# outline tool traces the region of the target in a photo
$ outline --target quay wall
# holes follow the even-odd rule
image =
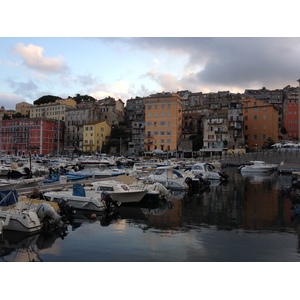
[[[273,150],[269,150],[245,153],[229,154],[226,153],[221,156],[216,156],[206,157],[200,158],[201,161],[220,160],[223,164],[234,165],[239,165],[243,164],[248,163],[252,160],[261,160],[270,163],[280,164],[282,162],[287,163],[291,163],[300,164],[300,149],[281,149]]]

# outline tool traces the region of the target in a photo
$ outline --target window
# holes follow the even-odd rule
[[[256,120],[258,119],[257,115],[254,115],[253,119]]]

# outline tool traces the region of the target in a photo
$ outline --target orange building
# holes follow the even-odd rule
[[[165,151],[176,151],[182,132],[182,103],[179,95],[174,93],[158,93],[145,98],[145,134],[144,145],[145,151],[149,152],[157,149]]]
[[[0,147],[1,153],[19,155],[26,155],[30,153],[42,155],[51,154],[57,154],[61,151],[60,146],[63,140],[64,123],[59,121],[50,119],[35,118],[33,119],[18,119],[4,120],[0,121]],[[58,141],[58,136],[59,138],[59,144]]]
[[[242,110],[244,118],[244,128],[245,142],[250,150],[260,150],[268,139],[272,139],[275,143],[278,142],[278,110],[271,104],[255,99],[243,99],[242,102]]]

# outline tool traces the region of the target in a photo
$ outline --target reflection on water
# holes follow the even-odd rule
[[[224,261],[299,261],[300,245],[300,223],[297,219],[292,222],[291,201],[283,195],[282,189],[290,185],[292,176],[273,173],[268,176],[244,176],[237,172],[235,168],[229,168],[225,171],[230,177],[228,182],[213,186],[206,190],[198,193],[188,193],[174,192],[171,202],[149,207],[120,207],[108,214],[99,214],[92,217],[91,213],[78,213],[68,227],[68,232],[63,239],[61,236],[44,238],[39,235],[17,243],[9,242],[4,238],[1,244],[1,256],[4,261],[14,261],[20,252],[24,251],[28,254],[28,250],[36,254],[34,260],[44,261]],[[21,258],[25,261],[33,261],[28,255]]]

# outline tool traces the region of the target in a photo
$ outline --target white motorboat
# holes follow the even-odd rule
[[[48,225],[55,224],[59,224],[61,218],[50,204],[45,201],[42,201],[38,203],[29,200],[18,202],[18,194],[16,190],[12,190],[8,191],[1,191],[0,212],[0,235],[4,230],[15,231],[30,233],[34,233],[42,230],[46,223]]]
[[[228,176],[223,172],[219,170],[216,170],[214,166],[212,164],[205,162],[201,162],[203,163],[195,163],[191,169],[190,172],[193,175],[201,175],[208,180],[215,181],[213,180],[223,181],[228,179]],[[186,172],[186,175],[188,175],[188,172]]]
[[[80,184],[74,184],[72,188],[66,188],[62,190],[58,191],[52,191],[44,192],[43,195],[44,198],[49,201],[59,203],[63,198],[64,202],[64,207],[66,204],[72,207],[76,210],[82,210],[100,212],[104,212],[107,208],[102,198],[101,193],[97,193],[93,190],[88,190]]]
[[[90,188],[86,187],[84,188],[89,191],[95,190],[93,191],[100,194],[103,192],[108,192],[114,200],[122,204],[131,203],[139,203],[144,197],[147,193],[147,189],[141,188],[142,189],[136,188],[132,188],[128,185],[124,183],[114,180],[98,180],[100,181],[92,182]]]
[[[185,181],[185,179],[181,173],[177,170],[173,169],[176,167],[172,166],[163,166],[161,167],[157,167],[152,174],[149,175],[145,177],[141,177],[140,180],[142,180],[150,182],[156,182],[160,183],[165,187],[168,189],[177,190],[188,190],[188,186]]]
[[[241,174],[258,173],[266,173],[271,172],[277,169],[279,165],[275,164],[269,164],[263,161],[250,161],[250,164],[248,165],[243,165],[239,167],[239,172],[240,170]]]

